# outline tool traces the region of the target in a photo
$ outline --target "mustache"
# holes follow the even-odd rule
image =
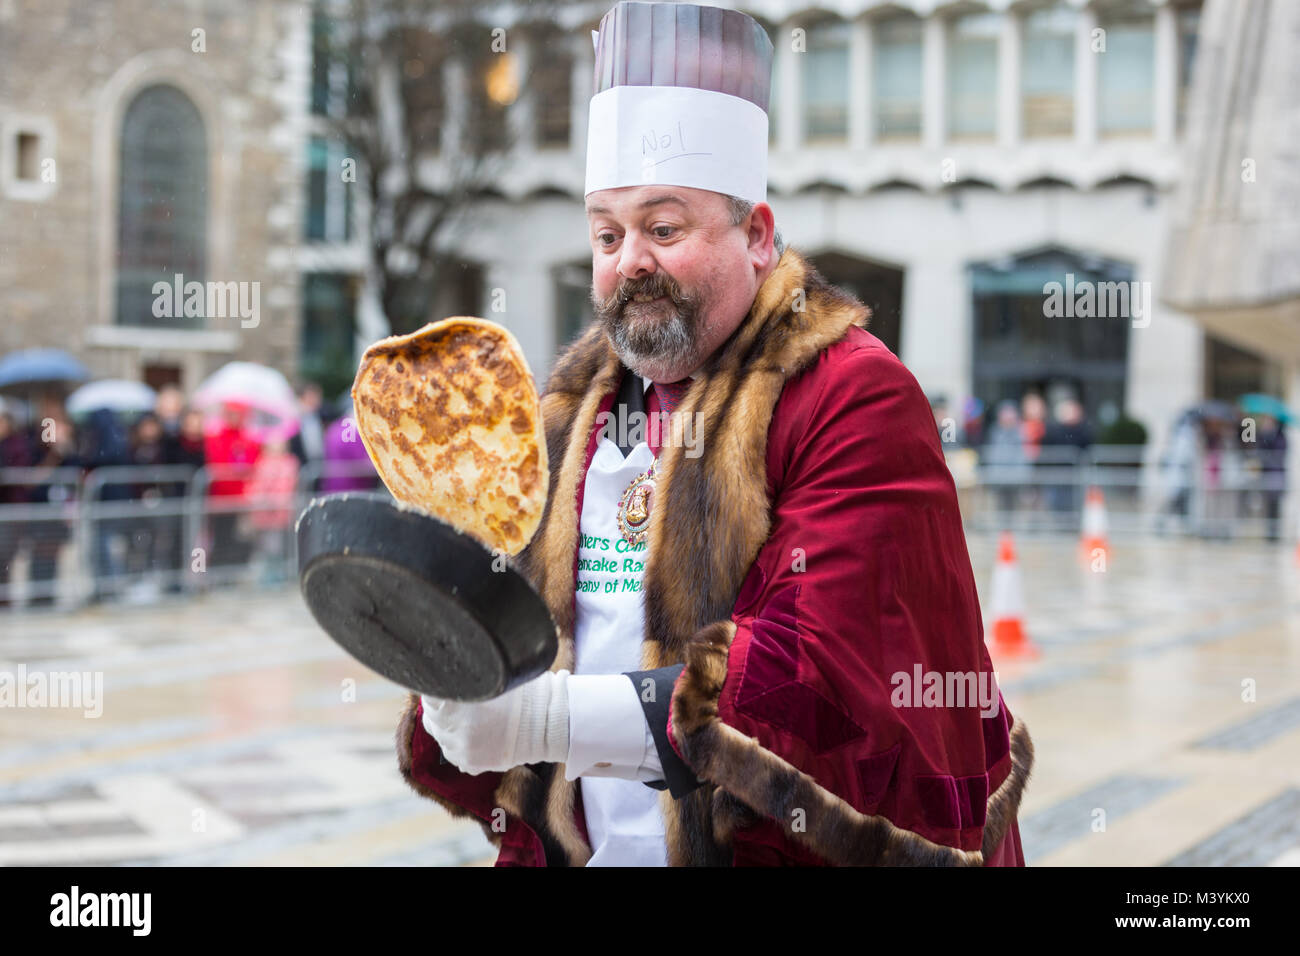
[[[613,315],[620,314],[625,305],[637,296],[666,297],[675,305],[680,308],[692,305],[692,297],[685,294],[678,283],[665,272],[660,271],[640,279],[624,279],[609,296],[596,302],[597,313],[604,315]]]

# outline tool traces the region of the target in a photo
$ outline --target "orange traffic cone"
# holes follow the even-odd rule
[[[1023,624],[1024,604],[1022,582],[1011,532],[1003,532],[999,542],[999,556],[994,570],[991,593],[992,639],[989,644],[991,654],[1000,657],[1037,657],[1039,652],[1029,640]]]
[[[1082,517],[1082,526],[1080,544],[1084,559],[1093,560],[1100,556],[1104,567],[1109,559],[1108,530],[1108,520],[1102,490],[1096,486],[1090,486],[1087,492]]]

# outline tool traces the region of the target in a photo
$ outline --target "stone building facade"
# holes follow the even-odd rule
[[[1183,148],[1201,8],[1200,0],[844,0],[831,4],[792,0],[728,3],[757,17],[773,39],[776,57],[770,115],[769,198],[785,240],[875,309],[873,328],[916,374],[923,387],[958,416],[971,398],[989,405],[1030,391],[1080,397],[1094,423],[1125,412],[1147,425],[1153,457],[1179,412],[1222,384],[1214,372],[1220,351],[1213,335],[1160,297],[1172,199],[1184,171]],[[518,139],[493,197],[479,204],[454,246],[477,278],[480,308],[515,332],[539,373],[589,318],[590,244],[582,199],[593,51],[589,35],[609,3],[571,3],[561,10],[558,35],[540,46],[529,40],[527,3],[484,13],[510,33],[509,56],[544,67],[546,79],[509,107]],[[1044,314],[1045,286],[1070,279],[1138,289],[1144,311],[1126,306],[1123,315],[1057,318]],[[1253,357],[1233,383],[1268,384],[1267,358]],[[347,243],[315,245],[314,256],[333,250],[342,281]],[[466,82],[450,63],[442,71],[448,90]],[[421,166],[437,182],[442,158],[433,152]],[[375,333],[362,315],[353,325],[359,344]]]
[[[195,385],[215,367],[236,358],[260,361],[293,375],[299,360],[300,282],[294,257],[304,214],[304,142],[310,65],[308,6],[279,0],[200,0],[160,3],[149,0],[0,0],[0,353],[22,347],[55,346],[71,350],[98,375]],[[189,304],[160,302],[153,283],[178,275]],[[244,311],[232,306],[229,296],[243,294]]]
[[[1186,141],[1203,11],[1200,0],[876,0],[719,2],[757,16],[776,45],[769,165],[770,200],[785,240],[874,307],[876,332],[957,415],[970,398],[989,404],[1029,391],[1079,394],[1094,421],[1125,411],[1148,426],[1153,457],[1179,411],[1203,398],[1283,387],[1295,374],[1257,341],[1188,315],[1186,297],[1161,294],[1171,262],[1166,246],[1176,192],[1187,174]],[[361,349],[385,329],[363,300],[368,215],[360,196],[333,174],[343,153],[328,124],[338,80],[312,51],[332,6],[283,0],[104,1],[0,0],[0,323],[0,350],[57,343],[78,353],[98,373],[193,383],[230,357],[250,358],[342,388]],[[542,44],[534,41],[535,6],[483,7],[484,29],[503,28],[518,69],[543,68],[505,111],[514,137],[499,181],[450,240],[461,265],[429,316],[476,312],[511,327],[539,376],[589,318],[590,247],[582,203],[593,29],[609,2],[560,2]],[[157,319],[130,288],[158,257],[139,209],[180,217],[179,247],[161,258],[201,263],[204,280],[259,284],[261,316],[255,329],[233,317]],[[1043,314],[1044,288],[1068,278],[1153,291],[1146,314],[1059,320]],[[470,77],[453,58],[409,65],[407,81],[421,85],[449,144]],[[146,119],[201,131],[204,147],[181,155],[152,153],[131,122],[134,103]],[[435,149],[416,167],[429,182],[439,182],[442,158]],[[160,184],[204,202],[149,203]],[[55,159],[55,182],[41,181],[45,159]],[[139,174],[123,178],[124,150]]]

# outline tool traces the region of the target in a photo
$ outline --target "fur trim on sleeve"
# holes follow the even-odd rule
[[[782,824],[787,837],[832,863],[838,865],[980,866],[1002,839],[1015,816],[1032,763],[1033,747],[1024,723],[1017,719],[1011,733],[1012,771],[989,800],[982,850],[964,851],[932,842],[915,833],[895,826],[882,816],[864,814],[752,738],[723,723],[718,716],[718,703],[727,672],[728,653],[736,628],[730,620],[704,626],[686,648],[686,666],[673,692],[671,731],[680,750],[697,775],[725,790],[754,810]],[[803,830],[792,829],[795,811],[802,809]]]
[[[489,823],[457,804],[443,797],[419,781],[413,771],[412,740],[417,728],[417,712],[420,702],[419,694],[411,693],[408,697],[396,733],[396,744],[399,772],[414,792],[439,804],[453,817],[472,819],[479,823],[487,837],[499,849],[502,837],[500,833],[493,830]]]

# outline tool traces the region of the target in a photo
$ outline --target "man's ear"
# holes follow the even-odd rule
[[[761,273],[773,265],[777,259],[774,247],[775,228],[773,211],[768,203],[757,203],[751,211],[746,226],[748,251],[754,268]]]

